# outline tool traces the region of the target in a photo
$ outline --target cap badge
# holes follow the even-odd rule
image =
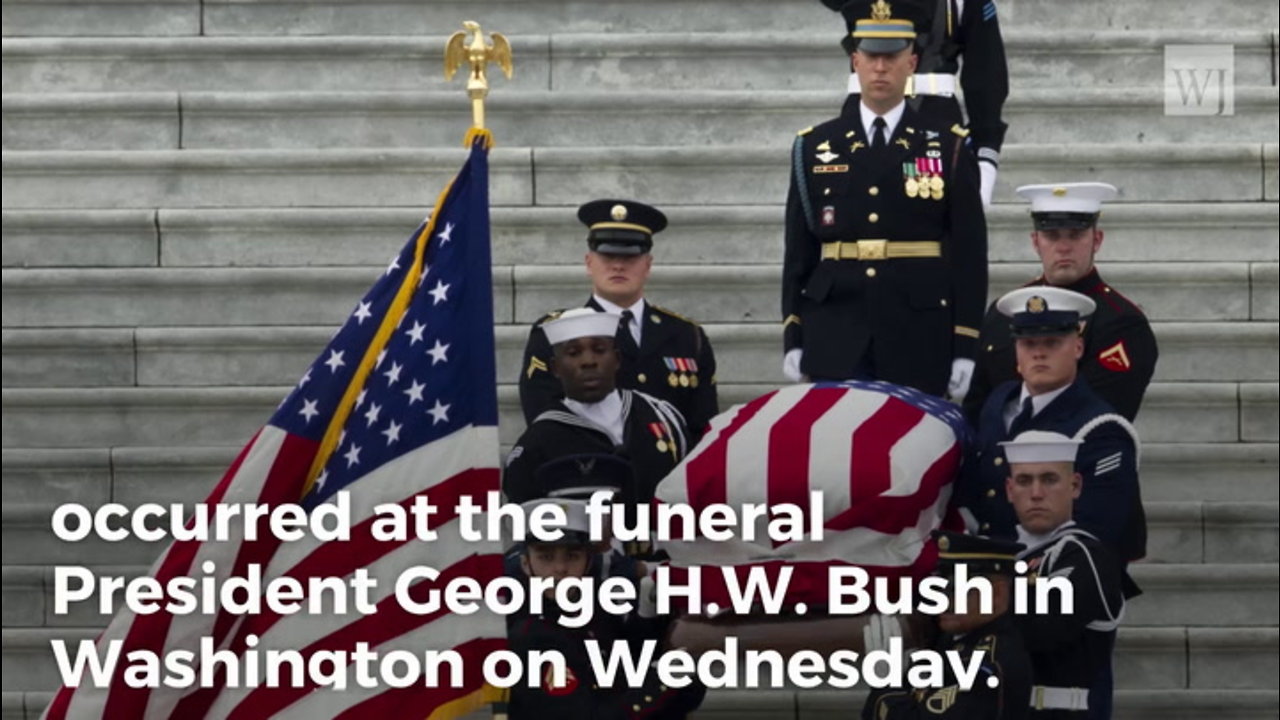
[[[937,542],[937,546],[939,550],[944,552],[949,550],[950,546],[950,542],[949,537],[943,536],[938,538]]]
[[[871,6],[872,13],[871,18],[877,21],[883,21],[891,19],[891,9],[889,4],[883,0],[877,0]]]
[[[582,475],[590,475],[594,469],[596,462],[595,458],[591,458],[577,461],[578,469]]]
[[[616,204],[611,208],[610,213],[611,216],[614,221],[622,221],[626,219],[628,215],[627,208],[621,204]]]
[[[1043,297],[1039,296],[1031,296],[1026,303],[1026,311],[1030,313],[1040,313],[1045,312],[1048,308],[1047,303]]]
[[[1061,197],[1066,196],[1067,192],[1067,188],[1063,187],[1056,187],[1052,189],[1052,194],[1056,197]]]

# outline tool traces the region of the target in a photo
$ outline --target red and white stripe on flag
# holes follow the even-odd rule
[[[191,614],[118,612],[98,640],[99,656],[112,640],[122,643],[121,658],[107,687],[62,687],[46,710],[48,720],[106,718],[111,720],[315,718],[444,719],[459,716],[498,694],[481,675],[483,658],[506,645],[504,619],[490,612],[411,614],[394,595],[397,579],[410,567],[426,566],[440,572],[434,581],[421,580],[407,590],[417,603],[455,577],[471,577],[483,585],[502,575],[500,539],[464,543],[455,510],[464,497],[481,507],[500,486],[486,154],[481,137],[452,184],[440,196],[430,218],[412,236],[267,423],[247,445],[204,504],[298,504],[310,509],[333,501],[336,492],[348,492],[352,525],[349,541],[323,541],[312,536],[285,544],[272,536],[267,519],[258,520],[256,540],[249,540],[241,521],[225,541],[172,542],[149,572],[162,583],[181,577],[212,578],[219,586],[259,565],[264,585],[275,579],[346,578],[363,569],[375,583],[376,612],[317,613],[232,615],[224,610]],[[424,680],[404,688],[361,686],[350,663],[345,668],[346,690],[318,687],[313,676],[297,687],[286,670],[283,686],[266,687],[264,661],[238,679],[219,672],[212,683],[191,688],[135,687],[126,682],[127,652],[145,651],[162,657],[177,650],[199,654],[209,638],[218,650],[261,658],[271,650],[300,651],[306,661],[325,651],[354,652],[360,642],[379,655],[403,649],[423,658],[427,651],[456,651],[465,666],[460,686]],[[375,540],[372,530],[377,505],[398,504],[407,509],[421,496],[440,510],[430,522],[439,537],[430,542]]]
[[[799,384],[771,392],[714,418],[702,443],[656,488],[657,503],[687,503],[697,512],[718,503],[740,508],[747,504],[794,504],[804,508],[808,528],[811,491],[822,491],[823,541],[774,542],[768,536],[762,519],[754,541],[711,542],[704,539],[659,543],[672,556],[673,577],[682,582],[689,567],[702,567],[702,600],[724,604],[727,597],[719,566],[734,566],[742,579],[750,566],[765,566],[772,577],[785,564],[794,568],[785,603],[825,604],[828,565],[858,565],[874,576],[919,576],[929,571],[937,555],[928,536],[944,521],[953,481],[962,462],[968,430],[956,406],[909,389],[878,382]]]

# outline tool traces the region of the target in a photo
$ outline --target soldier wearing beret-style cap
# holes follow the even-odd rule
[[[949,671],[943,687],[913,691],[909,688],[872,690],[861,714],[864,720],[912,720],[926,717],[947,720],[1013,720],[1027,717],[1031,683],[1030,664],[1023,639],[1012,614],[1012,579],[1015,573],[1016,556],[1023,545],[1003,540],[936,530],[934,536],[938,548],[937,575],[951,576],[963,565],[969,577],[982,576],[988,579],[993,590],[989,612],[982,612],[975,593],[969,594],[969,607],[962,613],[954,609],[939,616],[940,635],[937,650],[958,653],[967,665],[977,653],[983,654],[974,684],[969,690],[961,689],[957,679]]]
[[[1072,290],[1090,297],[1098,305],[1085,329],[1081,373],[1090,388],[1131,422],[1135,419],[1157,363],[1158,349],[1149,321],[1140,308],[1102,279],[1093,260],[1103,241],[1103,231],[1097,226],[1103,203],[1117,197],[1117,189],[1105,183],[1085,182],[1050,185],[1028,185],[1017,188],[1018,195],[1029,201],[1032,224],[1032,246],[1041,260],[1043,273],[1027,286],[1053,286]],[[967,415],[975,417],[990,391],[1000,384],[1017,378],[1013,342],[1005,319],[993,305],[983,321],[973,382],[964,404]]]
[[[616,332],[616,345],[622,362],[616,379],[618,387],[642,391],[674,405],[687,420],[692,442],[696,442],[708,422],[718,411],[715,355],[705,332],[696,322],[650,302],[643,295],[652,264],[653,236],[667,227],[667,218],[658,208],[629,200],[602,199],[586,203],[579,208],[577,218],[588,228],[585,264],[592,283],[592,294],[583,306],[620,315],[621,321]],[[541,317],[532,327],[526,344],[519,380],[520,399],[526,422],[530,422],[564,396],[558,382],[550,375],[551,347],[541,327],[565,311],[559,310]]]

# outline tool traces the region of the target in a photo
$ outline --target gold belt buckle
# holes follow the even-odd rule
[[[858,253],[859,260],[883,260],[887,258],[887,240],[881,239],[861,239],[857,241]]]

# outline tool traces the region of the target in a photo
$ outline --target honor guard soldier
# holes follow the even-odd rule
[[[977,159],[981,180],[981,196],[985,207],[990,207],[998,170],[999,156],[1007,126],[1002,120],[1002,109],[1008,93],[1008,71],[1003,41],[999,25],[995,0],[903,0],[921,5],[927,24],[918,27],[919,62],[908,91],[908,103],[924,116],[936,118],[938,123],[948,127],[965,122],[957,95],[957,84],[963,92],[965,111],[968,117],[969,143]],[[861,88],[856,70],[849,80],[849,95],[845,102],[843,114],[858,113]],[[847,6],[846,0],[822,0],[828,7],[838,11]],[[847,33],[841,44],[852,55],[855,45],[854,38]]]
[[[793,380],[877,379],[913,387],[935,395],[959,397],[966,390],[977,348],[978,326],[987,302],[987,235],[974,163],[964,142],[964,128],[939,124],[905,103],[905,86],[916,65],[914,18],[894,13],[912,4],[861,1],[845,6],[846,17],[855,17],[853,62],[863,86],[859,110],[801,132],[793,147],[791,183],[787,203],[782,302],[784,325],[784,373]]]
[[[543,612],[535,614],[525,610],[508,617],[508,637],[510,649],[525,658],[533,651],[558,652],[565,658],[565,676],[558,680],[549,668],[531,688],[525,681],[512,686],[509,713],[512,720],[539,720],[547,718],[618,720],[630,718],[683,718],[699,704],[703,691],[662,686],[655,672],[649,672],[642,687],[602,687],[594,675],[586,642],[598,643],[600,654],[611,653],[615,641],[641,640],[632,632],[647,627],[643,622],[631,623],[629,617],[612,615],[601,607],[594,607],[590,621],[581,627],[567,627],[559,621],[564,613],[554,600],[554,584],[543,596]],[[589,575],[595,554],[590,535],[586,500],[552,497],[535,499],[523,504],[527,514],[549,502],[562,507],[567,521],[558,541],[529,540],[520,551],[519,564],[523,576],[530,578],[580,578]]]
[[[1032,245],[1040,259],[1043,273],[1027,287],[1047,285],[1065,288],[1089,296],[1098,306],[1085,329],[1081,374],[1092,390],[1131,422],[1135,419],[1157,363],[1158,349],[1152,329],[1143,311],[1102,279],[1093,260],[1103,241],[1103,231],[1097,227],[1102,202],[1116,198],[1117,190],[1111,185],[1090,182],[1055,185],[1030,185],[1017,188],[1018,195],[1030,201],[1033,226]],[[1013,345],[1006,319],[992,306],[982,325],[977,366],[971,389],[964,407],[972,419],[993,387],[1017,377]]]
[[[635,501],[646,504],[652,499],[656,484],[678,464],[688,450],[684,419],[671,404],[640,391],[616,388],[615,379],[620,362],[614,339],[620,320],[619,315],[578,307],[542,324],[538,331],[551,345],[547,373],[561,385],[564,396],[534,418],[509,454],[503,480],[504,491],[514,503],[536,498],[534,472],[548,461],[561,457],[586,453],[609,453],[622,456],[630,462],[636,481]]]
[[[1080,441],[1057,433],[1031,430],[1001,444],[1009,467],[1005,493],[1018,518],[1018,541],[1027,548],[1017,556],[1031,568],[1027,576],[1033,583],[1045,578],[1064,578],[1069,585],[1065,595],[1049,592],[1050,608],[1016,616],[1032,661],[1034,683],[1031,696],[1032,718],[1077,718],[1110,719],[1112,702],[1112,656],[1117,628],[1124,614],[1123,572],[1115,557],[1096,537],[1077,526],[1073,520],[1073,503],[1081,494],[1082,477],[1074,468]],[[1063,612],[1063,597],[1070,597],[1072,612]]]
[[[1021,380],[1003,383],[990,394],[978,418],[979,459],[963,473],[956,489],[956,504],[970,511],[980,533],[1014,538],[1018,522],[1004,491],[1008,471],[1000,443],[1031,430],[1053,431],[1081,441],[1077,462],[1082,478],[1082,491],[1073,513],[1080,526],[1102,540],[1122,562],[1140,559],[1146,552],[1146,527],[1138,480],[1138,436],[1131,424],[1091,390],[1077,370],[1085,344],[1080,332],[1096,305],[1089,297],[1064,289],[1046,286],[1017,289],[1005,295],[995,304],[998,311],[1009,319]]]
[[[937,650],[958,652],[967,666],[976,652],[983,654],[975,682],[969,690],[961,689],[950,669],[943,687],[913,690],[905,689],[875,689],[869,695],[862,713],[863,720],[910,720],[932,718],[947,720],[1017,720],[1028,717],[1031,678],[1029,658],[1012,612],[1012,586],[1016,553],[1023,547],[1012,542],[961,534],[935,531],[938,550],[937,575],[951,577],[958,566],[965,565],[969,577],[982,576],[990,580],[992,587],[990,613],[981,613],[977,594],[969,594],[967,613],[948,612],[939,616],[940,641]]]
[[[665,214],[646,204],[623,200],[595,200],[579,207],[578,219],[588,226],[586,268],[592,283],[592,294],[585,307],[615,313],[624,318],[616,336],[622,364],[616,382],[620,388],[640,390],[673,404],[686,419],[694,444],[718,409],[715,356],[704,330],[691,320],[648,302],[642,294],[651,269],[653,236],[667,226]],[[559,382],[550,375],[551,348],[540,326],[560,314],[554,311],[535,322],[527,341],[519,384],[521,406],[528,423],[563,397]]]

